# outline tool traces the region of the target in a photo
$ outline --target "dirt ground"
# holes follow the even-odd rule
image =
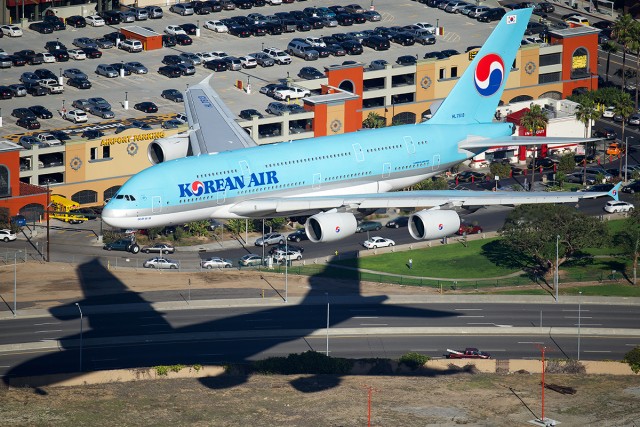
[[[0,389],[0,417],[6,425],[19,426],[129,426],[285,426],[296,427],[323,426],[342,427],[367,425],[368,394],[371,389],[371,426],[524,426],[541,414],[541,398],[540,376],[525,373],[508,375],[459,373],[453,375],[429,377],[411,376],[392,377],[372,376],[269,376],[205,378],[201,379],[155,380],[76,387],[51,387],[36,389]],[[547,375],[547,382],[576,388],[576,395],[565,395],[549,390],[545,392],[545,416],[561,422],[563,426],[640,426],[640,382],[637,377],[582,376],[576,375]]]

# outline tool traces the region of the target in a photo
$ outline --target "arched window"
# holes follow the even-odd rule
[[[103,196],[103,200],[105,201],[114,197],[117,192],[121,187],[122,186],[113,186],[104,191]]]
[[[6,197],[11,196],[10,187],[10,176],[9,169],[4,165],[0,165],[0,197]]]
[[[534,99],[530,96],[526,95],[520,95],[514,98],[509,101],[509,104],[519,102],[527,101],[531,101]]]
[[[355,87],[352,81],[348,80],[343,80],[345,81],[342,81],[338,87],[339,87],[339,89],[349,92],[354,92],[354,87]]]
[[[44,217],[44,205],[34,203],[26,205],[19,210],[19,214],[24,216],[28,222],[38,221]]]
[[[394,125],[409,124],[415,124],[416,122],[416,114],[411,112],[403,112],[396,114],[393,118],[392,122]]]
[[[97,203],[97,192],[92,190],[82,190],[72,195],[71,199],[76,202],[80,204],[84,204]]]
[[[571,78],[574,79],[589,77],[590,72],[589,69],[589,54],[588,50],[583,47],[579,47],[574,51],[572,55],[571,72]]]
[[[547,98],[556,100],[560,100],[562,99],[562,95],[560,92],[554,91],[548,91],[550,92],[546,92],[541,95],[540,95],[539,99]]]

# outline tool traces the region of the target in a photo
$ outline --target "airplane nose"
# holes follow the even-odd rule
[[[102,218],[103,222],[110,226],[117,228],[123,228],[120,222],[124,219],[124,215],[123,211],[116,209],[105,207],[102,212]]]

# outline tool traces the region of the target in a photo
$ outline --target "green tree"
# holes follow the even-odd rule
[[[601,48],[607,55],[606,66],[605,76],[605,80],[608,84],[609,80],[610,64],[610,60],[611,54],[613,54],[617,53],[618,49],[617,44],[612,41],[608,41],[602,45]]]
[[[548,122],[548,118],[539,105],[535,104],[531,104],[529,111],[524,113],[520,120],[520,125],[530,132],[531,134],[535,136],[538,130],[544,129]],[[531,190],[535,187],[533,185],[535,181],[535,168],[532,168]],[[535,162],[535,149],[534,154],[533,162]]]
[[[622,116],[621,129],[622,129],[621,136],[621,140],[623,144],[625,141],[625,126],[627,118],[633,114],[634,110],[632,101],[629,94],[625,92],[621,92],[616,99],[614,103],[614,114]],[[622,177],[622,155],[619,158],[619,176]]]
[[[631,370],[636,374],[640,372],[640,347],[635,347],[635,348],[626,353],[622,361],[630,365]]]
[[[509,178],[511,173],[511,166],[508,164],[497,162],[492,162],[490,165],[490,174],[493,179],[496,175],[502,178]]]
[[[574,154],[570,153],[562,156],[559,161],[557,171],[565,174],[569,174],[573,172],[575,168],[576,163],[575,159]]]
[[[367,117],[363,122],[362,124],[364,128],[372,128],[370,129],[378,128],[382,128],[386,126],[385,119],[384,117],[374,112],[370,112]]]
[[[151,240],[155,240],[160,234],[163,229],[162,227],[154,227],[156,228],[151,228],[147,230],[147,234],[149,239]]]
[[[202,220],[200,221],[196,221],[188,223],[187,227],[192,236],[204,236],[208,234],[208,227],[210,223],[208,220]]]
[[[438,177],[436,178],[429,178],[418,183],[413,186],[412,185],[412,189],[417,190],[445,190],[449,188],[448,183],[446,179],[442,177]]]
[[[581,102],[576,108],[576,117],[579,121],[583,123],[585,127],[584,133],[584,137],[588,138],[590,134],[590,129],[593,122],[600,117],[600,112],[596,108],[595,102],[591,96],[587,97],[583,97]],[[586,156],[583,165],[583,185],[587,186],[586,185]]]
[[[614,31],[616,35],[618,43],[622,45],[623,49],[622,70],[622,90],[624,90],[626,86],[626,77],[625,73],[626,63],[626,54],[628,50],[629,43],[632,42],[634,21],[630,14],[619,15],[614,25]]]
[[[245,231],[250,232],[255,231],[255,229],[253,221],[247,221],[243,219],[232,219],[227,222],[226,227],[232,234],[239,235]],[[248,229],[245,228],[248,222]]]
[[[629,50],[636,55],[636,66],[633,72],[635,79],[635,107],[638,108],[638,99],[639,91],[638,87],[639,81],[638,81],[640,73],[637,72],[640,70],[640,22],[634,21],[632,22],[630,34],[631,33],[630,39],[628,45]]]
[[[640,258],[640,211],[632,210],[629,216],[625,220],[625,228],[614,236],[614,244],[622,248],[627,255],[632,259],[633,263],[633,284],[635,285],[637,281],[637,274],[638,262]],[[640,203],[640,195],[636,194],[634,198],[635,207]]]
[[[272,218],[265,220],[265,229],[272,231],[276,231],[282,228],[286,223],[286,219],[283,217],[279,217],[275,218]]]
[[[503,238],[502,242],[510,252],[522,258],[527,259],[543,271],[554,273],[555,262],[556,239],[559,235],[559,254],[558,265],[564,263],[568,258],[587,247],[599,247],[607,240],[607,230],[604,224],[596,218],[587,216],[574,208],[563,205],[542,205],[533,204],[518,206],[508,215],[504,225],[499,232]]]

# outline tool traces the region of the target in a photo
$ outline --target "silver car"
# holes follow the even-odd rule
[[[286,238],[282,234],[278,233],[268,233],[259,238],[255,241],[255,245],[258,246],[278,244],[284,244]]]
[[[104,76],[110,78],[114,78],[119,76],[119,74],[117,70],[110,65],[108,64],[102,64],[98,65],[95,71],[96,74]]]
[[[229,260],[218,257],[213,257],[211,258],[201,260],[201,268],[211,269],[215,268],[219,269],[226,268],[231,268],[233,263]]]
[[[21,84],[12,84],[8,86],[12,93],[14,97],[22,97],[27,95],[27,91],[25,86]]]
[[[108,119],[116,117],[115,116],[115,115],[111,109],[105,106],[101,105],[93,105],[89,108],[88,112],[91,114],[95,115],[104,119]]]
[[[133,62],[128,62],[124,64],[125,68],[133,73],[138,74],[146,74],[148,73],[148,69],[141,63],[136,61],[131,61]]]
[[[162,258],[156,257],[158,258],[152,258],[144,262],[143,265],[144,268],[169,269],[179,269],[179,263],[178,261]]]
[[[188,63],[190,62],[194,65],[201,65],[202,63],[202,58],[196,54],[192,53],[184,52],[177,55],[181,58]]]
[[[254,57],[257,63],[257,64],[263,67],[270,67],[275,65],[275,61],[269,56],[266,54],[262,52],[255,52],[257,53],[252,53],[248,56]]]

